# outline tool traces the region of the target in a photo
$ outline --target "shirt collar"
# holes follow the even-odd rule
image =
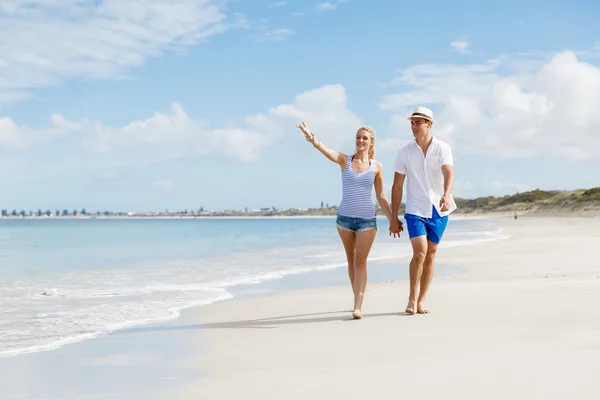
[[[436,137],[432,135],[432,143],[430,144],[437,144],[439,141]],[[416,138],[414,138],[412,142],[413,146],[419,147],[418,146],[418,145],[416,141]]]

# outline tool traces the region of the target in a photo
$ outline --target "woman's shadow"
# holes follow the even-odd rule
[[[229,321],[186,325],[143,327],[127,329],[119,333],[136,333],[168,331],[215,329],[272,329],[288,325],[332,322],[339,321],[345,322],[352,321],[357,321],[350,316],[351,310],[344,310],[340,311],[335,311],[284,316],[256,319]],[[409,315],[402,312],[390,312],[386,313],[367,313],[363,314],[363,319],[392,316],[404,316]]]

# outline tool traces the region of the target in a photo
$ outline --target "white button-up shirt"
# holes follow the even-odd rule
[[[402,148],[398,153],[394,165],[395,172],[406,175],[406,213],[428,218],[432,218],[432,204],[441,216],[448,215],[457,208],[454,198],[450,196],[449,209],[444,212],[440,211],[439,203],[444,193],[444,179],[441,167],[445,165],[453,165],[453,158],[450,145],[434,137],[425,156],[421,148],[417,145],[416,140]]]

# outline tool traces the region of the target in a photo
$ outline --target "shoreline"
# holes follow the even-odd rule
[[[180,310],[179,315],[173,318],[125,328],[49,350],[0,357],[0,372],[7,380],[0,388],[0,397],[9,398],[23,392],[24,386],[17,383],[26,379],[32,381],[26,385],[33,398],[64,398],[66,392],[77,394],[76,399],[96,398],[89,393],[103,394],[106,398],[149,399],[169,399],[171,393],[194,382],[205,374],[187,366],[185,361],[193,348],[193,354],[199,355],[208,350],[207,345],[194,329],[178,329],[181,325],[214,305],[243,302],[249,300],[274,296],[296,291],[325,290],[332,287],[346,289],[348,282],[345,268],[336,268],[286,275],[281,278],[254,284],[240,284],[228,289],[233,297],[205,305],[196,305]],[[391,282],[408,279],[401,274],[406,261],[386,259],[385,262],[370,262],[371,279]],[[441,266],[446,276],[454,276],[465,272],[449,266]],[[90,386],[92,378],[96,383]],[[142,385],[141,381],[150,381]],[[50,371],[48,365],[54,366]],[[114,389],[115,393],[107,393]],[[97,375],[101,371],[101,378]]]
[[[120,331],[155,325],[168,324],[180,318],[182,314],[191,309],[206,307],[223,302],[236,301],[246,298],[245,293],[266,290],[271,287],[281,288],[281,281],[286,282],[292,280],[306,281],[307,277],[313,278],[315,282],[313,286],[321,288],[325,286],[319,282],[322,280],[321,276],[328,274],[340,274],[345,276],[345,259],[337,263],[318,267],[276,272],[251,280],[215,286],[215,290],[222,291],[215,299],[203,301],[178,308],[172,315],[162,318],[150,319],[146,321],[131,321],[123,322],[120,327],[111,330],[107,332],[90,332],[77,337],[66,337],[57,343],[37,345],[27,350],[12,350],[4,354],[0,354],[0,359],[60,350],[61,348],[86,341],[96,340]],[[409,252],[394,255],[378,256],[370,256],[368,265],[376,267],[383,265],[406,264],[411,255]],[[454,243],[442,244],[440,248],[446,248],[466,246],[476,246],[490,241],[505,240],[505,236],[492,236],[491,238]],[[450,270],[454,274],[462,269],[445,264],[442,268],[442,274],[447,274]],[[281,289],[276,292],[294,290],[295,284],[291,283],[287,285],[293,289]],[[489,231],[493,235],[501,235],[501,231]],[[337,285],[345,285],[348,279],[344,278],[342,283]],[[486,217],[479,217],[475,219],[490,219]],[[404,277],[398,279],[407,280],[408,276]]]
[[[111,390],[128,391],[126,396],[121,393],[108,396],[114,398],[170,398],[170,393],[193,382],[205,373],[187,367],[184,360],[190,355],[190,348],[197,356],[208,349],[202,337],[198,343],[198,333],[192,329],[179,331],[178,327],[214,305],[234,303],[302,290],[326,290],[332,286],[346,290],[348,281],[346,270],[343,266],[285,275],[281,278],[266,280],[258,284],[240,284],[227,289],[234,297],[210,304],[196,305],[180,310],[179,315],[171,319],[158,321],[117,330],[92,338],[79,341],[51,350],[18,354],[0,357],[0,373],[6,377],[6,383],[0,389],[1,397],[12,398],[11,394],[22,393],[24,379],[31,382],[26,386],[32,397],[47,396],[60,398],[68,388],[74,393],[78,393],[77,398],[85,399],[90,392],[105,393]],[[407,279],[406,267],[409,254],[369,261],[370,281],[394,282]],[[440,264],[439,272],[448,276],[454,276],[465,272],[453,267]],[[139,380],[149,379],[154,383],[140,387]],[[97,378],[98,371],[102,371],[102,378]],[[469,242],[465,246],[474,246]],[[54,366],[50,371],[48,365]]]
[[[9,358],[48,352],[58,351],[67,346],[100,339],[124,331],[142,329],[146,327],[166,325],[176,322],[184,314],[199,308],[208,307],[212,305],[226,302],[239,301],[263,295],[267,292],[269,296],[279,293],[297,290],[298,283],[289,283],[290,288],[286,288],[286,281],[295,280],[307,281],[315,278],[309,290],[313,289],[342,286],[347,285],[347,279],[345,275],[345,263],[335,264],[335,265],[295,271],[281,272],[272,277],[264,277],[258,281],[242,282],[220,287],[225,293],[215,299],[179,308],[174,315],[160,319],[151,320],[144,322],[131,322],[123,323],[123,326],[106,332],[99,332],[86,334],[81,337],[73,338],[69,337],[56,344],[41,345],[30,350],[20,350],[0,355],[0,360]],[[410,255],[402,255],[378,257],[369,259],[369,268],[381,268],[390,264],[405,264]],[[442,270],[442,275],[454,275],[464,273],[460,268],[443,265]],[[324,278],[325,282],[338,281],[336,275],[343,275],[342,281],[333,285],[321,283],[325,274],[334,275],[334,278]],[[470,246],[479,244],[481,242],[459,244],[455,246]],[[409,277],[395,277],[395,280],[405,280]],[[490,240],[503,240],[503,238],[498,238]]]
[[[448,277],[434,277],[428,303],[433,312],[427,315],[406,316],[403,312],[408,292],[407,281],[369,284],[362,321],[353,321],[350,316],[348,288],[338,287],[282,293],[263,297],[210,305],[201,312],[190,312],[180,322],[179,329],[194,326],[208,345],[206,353],[187,357],[186,365],[203,373],[203,378],[170,394],[168,398],[185,399],[202,394],[227,399],[245,396],[269,399],[296,399],[319,395],[323,398],[378,396],[385,397],[397,393],[435,400],[452,393],[468,399],[541,398],[565,398],[576,389],[579,399],[593,399],[600,390],[600,383],[590,377],[600,375],[600,311],[592,305],[600,303],[600,276],[597,268],[600,250],[592,245],[600,236],[600,219],[580,217],[546,217],[530,215],[515,220],[507,216],[497,222],[511,238],[483,244],[440,249],[436,262],[460,267],[466,272]],[[360,376],[360,386],[339,384]],[[577,265],[571,263],[573,254],[578,254]],[[327,379],[328,374],[335,374],[336,380]],[[347,352],[356,345],[358,352]],[[417,346],[402,346],[409,341]]]

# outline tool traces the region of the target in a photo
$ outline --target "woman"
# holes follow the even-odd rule
[[[342,200],[338,209],[336,225],[345,249],[348,265],[349,276],[354,294],[354,310],[352,315],[356,319],[362,319],[362,307],[367,281],[367,258],[377,233],[376,214],[375,207],[371,199],[372,190],[375,186],[376,199],[389,221],[392,213],[389,204],[384,192],[383,166],[374,159],[375,132],[371,127],[365,126],[359,128],[356,134],[356,152],[351,156],[329,149],[319,141],[303,121],[298,127],[310,143],[331,161],[339,164],[342,174],[342,187],[343,191]]]

